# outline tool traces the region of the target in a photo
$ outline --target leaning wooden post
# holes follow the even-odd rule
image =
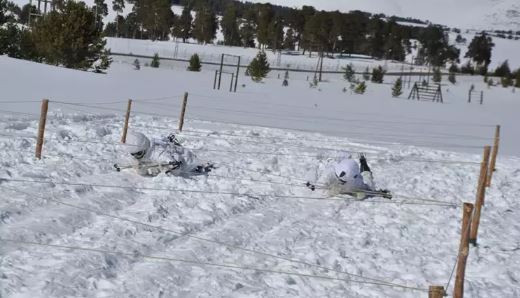
[[[128,130],[129,120],[131,112],[132,100],[130,99],[129,98],[127,108],[124,125],[123,132],[122,136],[121,143],[126,143],[127,132]]]
[[[44,141],[44,137],[48,107],[49,100],[47,99],[43,99],[42,102],[41,107],[41,111],[39,124],[37,140],[36,149],[35,155],[37,159],[41,159],[42,150]]]
[[[476,246],[477,242],[478,229],[479,227],[481,213],[481,209],[484,203],[486,188],[486,183],[488,168],[489,159],[491,147],[489,146],[484,147],[483,160],[481,163],[480,174],[478,182],[475,209],[474,216],[473,214],[471,225],[470,240],[469,240],[472,245]]]
[[[485,186],[490,187],[493,174],[493,173],[496,169],[496,164],[497,156],[499,148],[500,140],[500,129],[501,127],[502,126],[498,125],[496,126],[495,135],[493,149],[492,151],[490,165],[489,167],[487,181]]]
[[[179,122],[179,128],[178,128],[180,132],[181,132],[183,128],[184,122],[185,113],[188,99],[188,92],[185,92],[182,106],[181,111]]]
[[[473,204],[469,203],[464,203],[463,208],[463,216],[461,232],[461,235],[458,258],[456,275],[453,298],[463,298],[464,292],[464,287],[465,271],[466,263],[469,253],[469,242],[470,224],[473,208]]]
[[[429,294],[428,298],[443,298],[445,294],[445,291],[443,286],[430,286],[429,289]]]

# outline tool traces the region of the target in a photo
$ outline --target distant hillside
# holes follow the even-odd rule
[[[427,1],[405,0],[329,0],[325,1],[321,0],[246,0],[252,2],[267,2],[292,7],[299,7],[303,5],[312,5],[318,9],[327,10],[338,10],[343,11],[360,10],[375,13],[382,13],[388,15],[394,15],[402,17],[409,17],[426,20],[439,24],[470,29],[487,29],[520,30],[520,1],[516,0],[439,0]]]

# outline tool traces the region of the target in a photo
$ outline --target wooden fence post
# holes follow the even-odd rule
[[[181,111],[179,122],[179,128],[178,128],[180,132],[181,132],[183,128],[184,122],[185,113],[188,99],[188,92],[185,92],[182,106]]]
[[[462,222],[461,235],[457,265],[455,284],[453,298],[463,298],[464,292],[464,287],[465,271],[466,263],[469,253],[469,242],[470,224],[473,208],[473,204],[469,203],[464,203],[463,208],[463,218]]]
[[[124,125],[123,132],[122,136],[121,143],[126,143],[127,132],[129,123],[129,120],[131,112],[132,100],[130,99],[129,98],[128,102]]]
[[[499,148],[500,140],[500,132],[501,126],[497,124],[496,128],[493,148],[491,156],[490,166],[488,171],[488,175],[486,185],[488,187],[490,187],[493,174],[493,173],[496,169],[496,164],[497,156]]]
[[[49,100],[47,99],[43,99],[42,102],[41,107],[41,111],[39,124],[37,140],[36,149],[35,155],[37,159],[41,159],[42,150],[44,141],[44,137],[48,107]]]
[[[429,298],[443,298],[445,293],[444,287],[442,286],[430,286],[429,289]]]
[[[469,240],[472,245],[476,246],[481,213],[481,209],[484,203],[485,196],[486,190],[486,183],[488,168],[489,159],[491,147],[489,146],[484,146],[483,160],[481,163],[480,174],[477,187],[477,191],[474,216],[473,214],[471,225],[470,240]]]

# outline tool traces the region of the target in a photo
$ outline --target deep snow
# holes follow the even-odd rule
[[[241,78],[238,94],[212,90],[213,70],[205,66],[202,73],[186,72],[184,64],[162,64],[166,68],[133,70],[129,63],[115,63],[106,76],[0,57],[0,179],[0,239],[6,239],[125,252],[128,256],[2,242],[0,249],[0,297],[15,297],[426,297],[427,292],[362,283],[366,278],[348,276],[341,271],[425,290],[430,284],[446,285],[455,261],[459,239],[462,202],[474,202],[482,145],[491,144],[495,124],[502,124],[501,149],[492,187],[488,191],[479,234],[479,248],[471,248],[466,277],[466,295],[470,297],[519,297],[520,232],[517,196],[520,190],[520,161],[516,133],[519,98],[511,89],[488,88],[484,105],[465,103],[470,83],[484,89],[481,77],[460,77],[457,86],[445,85],[445,104],[406,100],[408,88],[400,98],[390,97],[391,84],[376,85],[369,83],[366,95],[356,95],[341,90],[348,86],[339,76],[327,75],[317,89],[310,88],[304,74],[290,73],[289,87],[284,88],[274,71],[263,84],[252,83],[249,78]],[[111,164],[129,162],[119,143],[127,97],[135,100],[130,128],[156,137],[175,131],[183,91],[190,93],[183,142],[203,160],[216,162],[219,168],[208,177],[179,178],[162,176],[147,179],[129,171],[115,172]],[[333,159],[354,152],[366,152],[378,187],[392,189],[397,196],[392,203],[378,197],[366,201],[328,200],[322,190],[313,193],[304,187],[302,182],[318,180]],[[162,261],[150,261],[145,255],[340,278],[344,281]],[[43,161],[33,159],[40,98],[51,99]],[[228,244],[227,246],[178,235],[180,233]],[[159,228],[119,220],[105,215],[122,217]],[[386,77],[388,84],[396,78]]]

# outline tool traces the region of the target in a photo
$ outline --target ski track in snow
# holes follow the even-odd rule
[[[246,193],[252,195],[234,196],[221,194],[187,193],[9,182],[0,181],[3,198],[0,202],[0,238],[103,249],[135,254],[134,257],[3,243],[0,249],[0,296],[5,297],[373,297],[419,297],[426,293],[352,282],[347,275],[234,249],[56,204],[50,198],[172,230],[355,274],[413,287],[426,288],[431,284],[446,284],[455,259],[459,240],[461,208],[380,203],[377,198],[362,202],[295,199],[253,195],[258,194],[323,197],[300,186],[304,180],[318,178],[331,158],[340,156],[349,150],[366,152],[379,187],[391,189],[396,193],[415,197],[432,198],[461,205],[462,201],[474,202],[478,165],[406,162],[407,158],[480,161],[480,155],[448,152],[407,146],[389,147],[368,145],[345,138],[278,129],[218,123],[219,129],[214,131],[210,122],[187,120],[186,127],[190,131],[182,136],[187,147],[252,152],[283,152],[287,155],[228,154],[224,152],[196,151],[200,158],[216,162],[219,168],[206,177],[189,179],[168,177],[144,178],[129,171],[115,172],[111,166],[114,161],[124,163],[118,142],[122,124],[119,116],[50,114],[43,161],[32,158],[35,140],[0,136],[1,178],[76,182],[80,183]],[[466,276],[466,294],[470,297],[515,297],[519,296],[520,232],[517,195],[520,191],[520,164],[516,156],[499,159],[492,187],[488,191],[479,234],[479,247],[471,249]],[[142,255],[161,256],[207,262],[330,276],[344,278],[344,282],[169,262],[143,260]],[[36,135],[37,120],[1,116],[0,127],[5,134]],[[156,137],[167,133],[172,120],[158,117],[135,116],[133,121]],[[97,139],[100,143],[80,143],[75,141]],[[317,158],[297,156],[311,155]]]

